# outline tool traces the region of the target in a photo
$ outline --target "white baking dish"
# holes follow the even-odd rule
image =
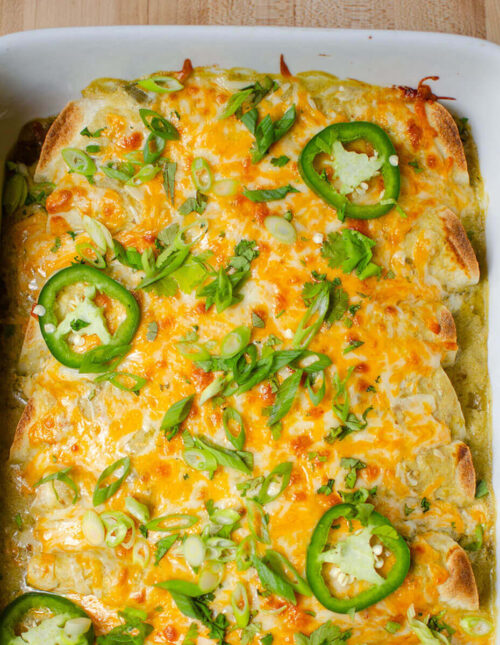
[[[43,30],[11,34],[0,38],[0,173],[3,173],[3,158],[15,140],[22,124],[31,118],[56,114],[68,100],[79,96],[80,90],[96,77],[134,78],[155,70],[180,68],[185,57],[190,57],[194,65],[218,64],[223,67],[245,66],[264,71],[279,71],[279,54],[283,54],[291,71],[324,70],[341,77],[350,77],[384,85],[400,84],[415,86],[423,76],[440,75],[435,92],[440,95],[457,97],[452,105],[454,112],[468,117],[479,152],[480,163],[490,201],[487,230],[490,289],[490,314],[489,365],[493,395],[494,445],[496,457],[500,454],[500,289],[500,46],[477,39],[433,33],[286,28],[155,26],[151,27],[107,27]],[[500,467],[494,467],[495,490],[500,491]]]

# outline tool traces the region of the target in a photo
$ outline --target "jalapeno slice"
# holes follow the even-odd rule
[[[117,355],[117,348],[127,346],[133,338],[139,324],[140,316],[139,306],[132,293],[117,282],[96,268],[87,265],[79,264],[63,269],[53,275],[42,288],[35,311],[39,316],[40,330],[49,350],[56,359],[65,366],[78,369],[87,363],[90,355],[99,354],[99,364],[105,364],[108,359]],[[91,301],[97,291],[120,303],[125,310],[125,317],[113,334],[108,332],[101,309]],[[77,305],[71,314],[67,314],[63,320],[59,320],[56,311],[57,298],[65,288],[79,283],[85,283],[85,299]],[[86,352],[78,352],[71,348],[67,339],[70,332],[94,333],[98,335],[102,344]],[[93,371],[100,371],[94,366]]]
[[[306,145],[300,155],[298,163],[299,171],[305,183],[318,195],[325,201],[336,209],[341,220],[346,216],[358,219],[368,219],[377,218],[389,212],[394,206],[399,196],[400,186],[400,175],[395,148],[384,130],[374,123],[358,121],[357,122],[337,123],[330,125],[314,136]],[[376,152],[379,169],[384,181],[384,192],[378,203],[368,204],[356,204],[351,201],[318,172],[314,166],[317,156],[323,153],[331,155],[336,142],[349,143],[358,140],[368,141]]]
[[[353,531],[345,538],[338,541],[330,551],[325,550],[334,521],[342,518],[352,521],[358,516],[358,509],[352,504],[339,504],[329,509],[319,521],[314,531],[307,551],[306,572],[309,584],[315,596],[322,605],[335,613],[347,613],[352,610],[359,611],[376,603],[395,591],[403,582],[408,572],[410,564],[410,551],[405,541],[396,531],[387,518],[372,510],[359,531]],[[337,564],[344,576],[349,573],[349,559],[356,567],[364,569],[358,580],[370,581],[370,586],[352,596],[337,597],[326,583],[323,568],[326,562]],[[371,536],[377,537],[394,558],[394,562],[389,570],[383,576],[372,567],[375,556],[368,552]],[[352,543],[357,538],[358,544]]]
[[[31,636],[29,642],[49,643],[53,645],[92,645],[94,641],[94,631],[92,622],[84,610],[66,598],[53,594],[34,592],[29,592],[18,597],[4,609],[0,617],[0,645],[16,645],[24,641],[18,636],[22,634]]]

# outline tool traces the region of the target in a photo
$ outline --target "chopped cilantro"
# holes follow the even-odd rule
[[[372,261],[373,254],[372,249],[376,244],[373,240],[356,230],[346,228],[340,233],[330,233],[327,238],[323,243],[321,251],[322,255],[329,260],[329,265],[334,268],[341,267],[344,273],[351,273],[354,269],[361,280],[380,275],[382,269]]]
[[[273,158],[271,160],[271,164],[276,167],[282,167],[286,165],[290,160],[289,156],[283,155],[279,156],[281,157]]]
[[[317,491],[318,494],[330,495],[333,491],[335,480],[333,479],[328,479],[327,484],[325,484],[319,487]]]
[[[421,508],[423,509],[423,513],[427,513],[430,509],[430,503],[426,497],[423,497],[420,503]]]

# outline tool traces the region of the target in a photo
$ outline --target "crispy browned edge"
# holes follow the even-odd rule
[[[475,499],[476,481],[476,475],[471,453],[469,446],[461,441],[456,442],[454,447],[455,467],[456,478],[459,485],[464,494],[471,500]]]
[[[457,335],[455,322],[452,314],[446,307],[442,307],[442,308],[439,314],[439,323],[440,327],[439,336],[444,342],[450,342],[457,343]]]
[[[36,172],[37,175],[42,175],[47,169],[52,160],[59,150],[71,142],[73,138],[80,130],[83,114],[79,105],[75,102],[70,102],[60,113],[55,120],[49,130],[45,139],[42,149]]]
[[[443,223],[446,235],[446,240],[455,255],[458,262],[468,274],[473,284],[477,283],[480,277],[479,266],[476,256],[465,230],[460,220],[454,212],[449,209],[445,209],[440,213],[440,217]]]
[[[475,579],[471,564],[467,555],[463,549],[456,542],[447,551],[445,559],[446,568],[449,574],[448,578],[438,589],[442,600],[453,606],[469,610],[477,610],[479,607],[479,597]]]
[[[469,178],[465,153],[459,133],[458,128],[453,118],[446,108],[437,101],[427,101],[425,106],[427,119],[432,128],[436,131],[439,142],[443,149],[453,160],[456,167],[456,180],[464,184],[469,183]]]
[[[35,404],[33,398],[30,398],[22,413],[16,428],[10,450],[10,460],[14,461],[18,461],[18,454],[22,451],[24,443],[26,439],[26,435],[28,428],[32,423],[36,416]]]

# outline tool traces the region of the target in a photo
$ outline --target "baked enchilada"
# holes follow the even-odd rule
[[[494,642],[493,587],[494,518],[490,480],[485,281],[477,260],[485,256],[481,183],[466,120],[455,121],[423,80],[417,88],[382,88],[314,72],[292,76],[283,61],[280,75],[265,75],[247,70],[193,69],[188,60],[179,73],[160,72],[133,82],[102,78],[94,82],[54,120],[39,120],[26,128],[10,158],[4,195],[4,273],[7,295],[4,355],[18,354],[16,370],[9,369],[7,426],[24,405],[13,437],[5,481],[7,578],[0,644],[43,643],[263,643],[329,644]]]

